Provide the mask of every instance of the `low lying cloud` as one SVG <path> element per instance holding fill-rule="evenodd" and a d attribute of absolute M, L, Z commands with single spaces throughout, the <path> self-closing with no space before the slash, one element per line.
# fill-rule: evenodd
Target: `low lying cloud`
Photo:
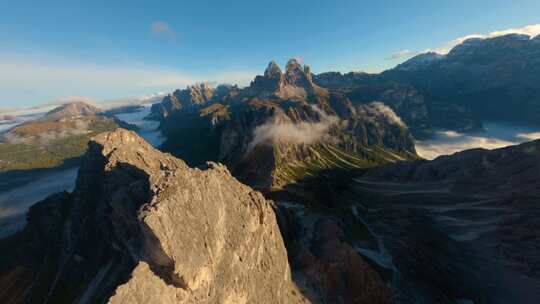
<path fill-rule="evenodd" d="M 267 144 L 277 140 L 296 144 L 311 144 L 323 139 L 328 136 L 328 133 L 331 126 L 339 123 L 339 117 L 328 115 L 315 106 L 311 106 L 313 110 L 319 113 L 321 120 L 317 122 L 285 123 L 268 122 L 259 126 L 254 130 L 253 139 L 248 146 L 248 152 L 252 150 L 255 146 L 262 144 Z"/>
<path fill-rule="evenodd" d="M 433 159 L 442 155 L 447 155 L 466 150 L 475 148 L 494 149 L 516 144 L 537 139 L 540 139 L 540 132 L 535 132 L 527 128 L 519 128 L 501 125 L 491 124 L 486 127 L 487 132 L 479 135 L 471 135 L 463 134 L 452 131 L 443 131 L 437 132 L 435 138 L 424 141 L 418 141 L 415 143 L 417 152 L 422 157 L 428 159 Z"/>
<path fill-rule="evenodd" d="M 171 26 L 163 21 L 158 20 L 158 21 L 153 22 L 150 28 L 152 34 L 158 37 L 164 37 L 172 41 L 176 41 L 177 37 L 177 35 L 175 31 L 171 28 Z"/>
<path fill-rule="evenodd" d="M 398 115 L 389 107 L 383 103 L 378 101 L 373 101 L 362 108 L 367 112 L 368 116 L 365 117 L 373 117 L 382 116 L 388 120 L 389 122 L 397 125 L 401 127 L 406 127 L 406 125 Z"/>

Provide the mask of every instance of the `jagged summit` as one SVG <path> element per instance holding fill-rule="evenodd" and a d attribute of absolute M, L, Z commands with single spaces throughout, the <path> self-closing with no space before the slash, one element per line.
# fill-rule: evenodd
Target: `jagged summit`
<path fill-rule="evenodd" d="M 255 80 L 251 83 L 250 90 L 251 95 L 255 95 L 259 97 L 275 97 L 283 99 L 304 99 L 320 95 L 327 95 L 327 91 L 314 83 L 312 77 L 311 70 L 308 65 L 302 66 L 297 59 L 293 58 L 287 62 L 285 73 L 283 73 L 278 64 L 274 61 L 270 62 L 263 75 L 256 76 Z"/>
<path fill-rule="evenodd" d="M 264 76 L 267 77 L 271 77 L 275 75 L 281 75 L 282 73 L 282 72 L 279 66 L 276 62 L 277 61 L 272 60 L 268 65 L 264 73 Z"/>
<path fill-rule="evenodd" d="M 302 69 L 302 65 L 301 65 L 299 60 L 296 58 L 293 58 L 289 59 L 286 65 L 286 72 L 288 73 L 293 71 L 296 69 Z"/>
<path fill-rule="evenodd" d="M 155 104 L 152 106 L 151 113 L 147 118 L 160 120 L 159 119 L 167 117 L 173 113 L 183 108 L 188 108 L 194 106 L 204 105 L 212 100 L 216 93 L 216 89 L 211 84 L 203 82 L 188 86 L 184 89 L 180 90 L 176 90 L 172 93 L 165 96 L 161 103 Z M 219 94 L 225 94 L 223 91 L 227 89 L 225 86 L 219 86 Z"/>

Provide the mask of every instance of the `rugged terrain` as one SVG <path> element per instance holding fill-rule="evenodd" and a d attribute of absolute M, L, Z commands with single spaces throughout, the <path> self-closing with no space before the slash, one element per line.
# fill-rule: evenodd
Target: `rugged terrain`
<path fill-rule="evenodd" d="M 288 62 L 284 73 L 275 62 L 271 62 L 263 74 L 256 77 L 249 87 L 241 89 L 237 87 L 219 86 L 215 89 L 206 84 L 193 86 L 183 90 L 176 91 L 165 98 L 162 103 L 154 106 L 151 118 L 160 120 L 162 132 L 168 137 L 162 148 L 183 159 L 192 165 L 198 165 L 208 160 L 218 161 L 226 164 L 239 179 L 259 189 L 277 189 L 329 168 L 359 168 L 406 159 L 416 158 L 412 136 L 403 121 L 387 106 L 379 102 L 355 105 L 343 94 L 331 92 L 315 84 L 309 67 L 293 59 Z"/>
<path fill-rule="evenodd" d="M 432 161 L 405 162 L 354 172 L 329 172 L 324 175 L 303 181 L 304 191 L 312 194 L 309 199 L 299 200 L 298 191 L 283 193 L 281 199 L 303 203 L 280 205 L 287 218 L 283 233 L 290 245 L 292 257 L 301 254 L 310 234 L 319 235 L 316 222 L 332 220 L 338 228 L 337 235 L 363 257 L 375 265 L 382 275 L 391 284 L 397 303 L 538 303 L 540 296 L 539 224 L 540 178 L 540 140 L 495 150 L 476 149 L 438 158 Z"/>
<path fill-rule="evenodd" d="M 1 287 L 0 298 L 2 303 L 72 303 L 99 303 L 107 300 L 111 303 L 301 303 L 307 300 L 292 281 L 285 248 L 275 218 L 271 203 L 259 193 L 240 183 L 221 165 L 210 163 L 207 170 L 192 169 L 180 160 L 156 150 L 131 131 L 119 129 L 114 132 L 101 134 L 90 143 L 73 192 L 55 194 L 31 207 L 28 216 L 28 224 L 22 232 L 1 241 L 2 255 L 0 282 Z"/>
<path fill-rule="evenodd" d="M 481 129 L 487 118 L 538 123 L 539 38 L 517 35 L 467 40 L 446 55 L 425 53 L 379 75 L 360 73 L 325 73 L 314 76 L 310 69 L 292 58 L 283 70 L 274 62 L 247 87 L 199 84 L 175 91 L 153 106 L 148 119 L 157 120 L 167 139 L 161 148 L 170 154 L 157 151 L 134 133 L 120 129 L 100 135 L 90 142 L 73 193 L 57 193 L 31 207 L 24 230 L 0 241 L 0 302 L 99 303 L 202 303 L 540 303 L 539 217 L 540 183 L 540 141 L 494 150 L 470 150 L 428 161 L 417 158 L 412 137 L 427 138 L 438 128 L 469 132 Z M 42 119 L 16 127 L 4 135 L 4 140 L 19 144 L 39 143 L 43 156 L 64 143 L 48 145 L 41 141 L 78 135 L 86 137 L 118 127 L 119 122 L 89 105 L 75 104 L 51 111 Z M 82 128 L 84 134 L 72 134 Z"/>

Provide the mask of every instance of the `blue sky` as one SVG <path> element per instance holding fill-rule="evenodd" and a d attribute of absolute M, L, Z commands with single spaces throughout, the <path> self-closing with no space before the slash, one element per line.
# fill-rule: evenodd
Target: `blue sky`
<path fill-rule="evenodd" d="M 451 40 L 471 34 L 482 34 L 540 23 L 540 0 L 412 1 L 298 1 L 294 0 L 254 1 L 32 1 L 23 0 L 13 1 L 0 0 L 0 107 L 27 106 L 49 102 L 68 96 L 86 96 L 95 100 L 105 100 L 169 90 L 203 80 L 247 84 L 256 73 L 262 73 L 268 61 L 274 58 L 283 65 L 289 57 L 300 57 L 316 72 L 331 70 L 376 72 L 392 67 L 407 58 L 391 54 L 410 55 L 420 51 L 446 47 Z"/>

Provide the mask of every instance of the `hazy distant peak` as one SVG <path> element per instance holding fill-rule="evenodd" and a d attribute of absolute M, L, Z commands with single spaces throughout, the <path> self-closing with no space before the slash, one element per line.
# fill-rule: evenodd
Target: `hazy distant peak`
<path fill-rule="evenodd" d="M 77 102 L 72 102 L 64 104 L 50 111 L 45 114 L 44 118 L 55 118 L 69 117 L 86 116 L 90 116 L 98 114 L 102 110 L 97 107 L 81 101 L 75 101 Z"/>

